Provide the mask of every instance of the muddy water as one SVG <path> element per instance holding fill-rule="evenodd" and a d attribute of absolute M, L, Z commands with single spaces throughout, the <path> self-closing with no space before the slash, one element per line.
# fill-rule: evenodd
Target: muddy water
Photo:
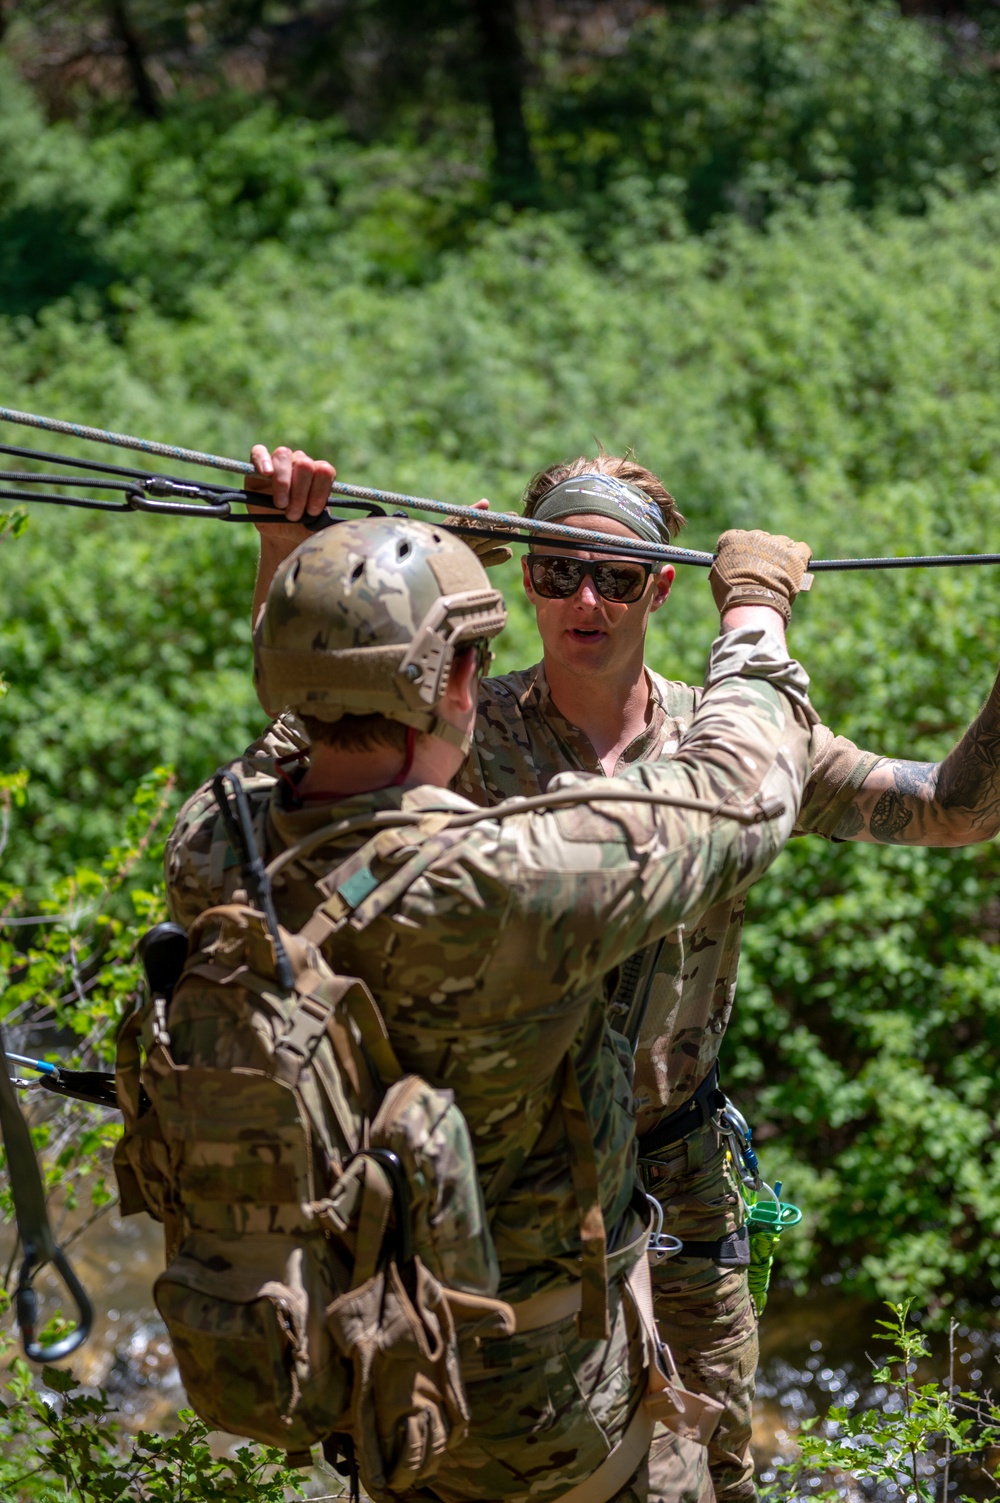
<path fill-rule="evenodd" d="M 71 1250 L 73 1264 L 95 1306 L 95 1325 L 92 1337 L 71 1360 L 73 1368 L 85 1383 L 105 1387 L 129 1428 L 171 1429 L 184 1397 L 162 1324 L 152 1303 L 151 1286 L 163 1263 L 160 1229 L 144 1214 L 122 1220 L 113 1212 L 83 1235 Z M 833 1286 L 802 1298 L 778 1289 L 772 1292 L 761 1328 L 761 1361 L 755 1417 L 755 1452 L 760 1479 L 771 1480 L 773 1458 L 790 1453 L 792 1436 L 803 1418 L 826 1411 L 832 1404 L 871 1406 L 885 1401 L 886 1393 L 871 1381 L 873 1366 L 886 1348 L 875 1338 L 876 1322 L 888 1313 L 885 1308 L 842 1294 Z M 1000 1393 L 1000 1319 L 994 1309 L 977 1326 L 963 1325 L 957 1330 L 954 1355 L 955 1381 L 963 1390 Z M 947 1381 L 950 1360 L 946 1335 L 932 1334 L 932 1356 L 915 1375 L 918 1382 Z M 958 1488 L 976 1499 L 997 1499 L 997 1487 L 953 1465 L 951 1497 Z M 860 1487 L 844 1482 L 844 1503 L 902 1503 L 904 1493 Z M 38 1289 L 47 1295 L 56 1288 L 42 1277 Z"/>

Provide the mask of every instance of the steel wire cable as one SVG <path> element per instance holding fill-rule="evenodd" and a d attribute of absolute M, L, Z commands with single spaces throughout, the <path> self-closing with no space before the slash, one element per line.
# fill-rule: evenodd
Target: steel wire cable
<path fill-rule="evenodd" d="M 617 537 L 610 541 L 607 533 L 534 520 L 511 512 L 485 512 L 432 499 L 334 481 L 331 495 L 374 504 L 376 508 L 392 506 L 451 517 L 456 530 L 467 536 L 491 536 L 500 541 L 527 541 L 564 542 L 585 550 L 652 561 L 712 567 L 713 553 Z M 272 520 L 235 513 L 217 503 L 236 501 L 268 506 L 265 494 L 231 491 L 219 486 L 161 476 L 0 445 L 0 452 L 130 476 L 141 483 L 143 490 L 160 483 L 177 487 L 175 494 L 210 494 L 209 504 L 198 506 L 144 500 L 133 492 L 132 503 L 119 505 L 51 495 L 20 493 L 0 490 L 0 498 L 65 504 L 99 510 L 128 511 L 140 510 L 175 515 L 206 516 L 225 521 Z M 249 476 L 259 475 L 251 463 L 8 408 L 0 407 L 0 420 L 197 465 Z M 1000 553 L 973 553 L 811 560 L 809 572 L 859 571 L 1000 564 Z M 275 522 L 283 520 L 283 513 L 276 508 Z"/>

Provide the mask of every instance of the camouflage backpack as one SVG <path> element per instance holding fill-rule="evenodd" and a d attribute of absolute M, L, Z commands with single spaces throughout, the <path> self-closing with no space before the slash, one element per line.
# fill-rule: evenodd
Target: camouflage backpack
<path fill-rule="evenodd" d="M 193 924 L 177 982 L 153 984 L 150 1002 L 125 1021 L 119 1037 L 116 1078 L 126 1129 L 115 1159 L 124 1214 L 144 1209 L 164 1224 L 167 1266 L 153 1288 L 191 1404 L 209 1425 L 281 1447 L 303 1465 L 317 1441 L 331 1460 L 342 1453 L 372 1499 L 387 1500 L 433 1476 L 442 1454 L 465 1437 L 468 1414 L 459 1368 L 456 1320 L 476 1319 L 498 1334 L 510 1334 L 514 1315 L 495 1297 L 499 1276 L 467 1126 L 450 1093 L 400 1071 L 375 1001 L 362 981 L 334 973 L 320 946 L 349 917 L 362 928 L 408 887 L 454 836 L 409 830 L 404 840 L 412 853 L 389 880 L 350 904 L 351 877 L 398 832 L 383 832 L 322 883 L 323 902 L 299 935 L 278 926 L 260 861 L 252 858 L 250 811 L 237 779 L 225 773 L 237 792 L 245 887 L 255 899 L 214 906 Z M 228 829 L 236 826 L 217 779 L 216 794 Z"/>

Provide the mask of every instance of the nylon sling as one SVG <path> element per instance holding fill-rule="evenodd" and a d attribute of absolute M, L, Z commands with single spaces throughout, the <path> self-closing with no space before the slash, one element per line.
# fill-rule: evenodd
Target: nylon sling
<path fill-rule="evenodd" d="M 16 1293 L 17 1320 L 22 1333 L 26 1355 L 33 1361 L 57 1361 L 75 1351 L 88 1336 L 93 1318 L 90 1303 L 69 1262 L 53 1236 L 48 1218 L 44 1187 L 29 1130 L 9 1074 L 5 1056 L 0 1069 L 0 1119 L 17 1225 L 24 1252 Z M 79 1319 L 75 1330 L 47 1346 L 42 1346 L 35 1338 L 37 1319 L 37 1297 L 32 1284 L 33 1273 L 49 1261 L 56 1267 L 76 1305 Z M 0 1028 L 0 1052 L 6 1053 L 3 1032 Z"/>

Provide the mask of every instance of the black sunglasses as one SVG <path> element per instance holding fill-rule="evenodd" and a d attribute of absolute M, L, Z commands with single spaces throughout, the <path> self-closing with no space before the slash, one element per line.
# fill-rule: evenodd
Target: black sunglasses
<path fill-rule="evenodd" d="M 532 588 L 536 594 L 549 599 L 568 599 L 576 593 L 585 578 L 591 578 L 597 591 L 604 599 L 617 603 L 633 603 L 643 595 L 650 577 L 657 567 L 637 560 L 586 560 L 579 557 L 530 553 L 526 555 Z"/>

